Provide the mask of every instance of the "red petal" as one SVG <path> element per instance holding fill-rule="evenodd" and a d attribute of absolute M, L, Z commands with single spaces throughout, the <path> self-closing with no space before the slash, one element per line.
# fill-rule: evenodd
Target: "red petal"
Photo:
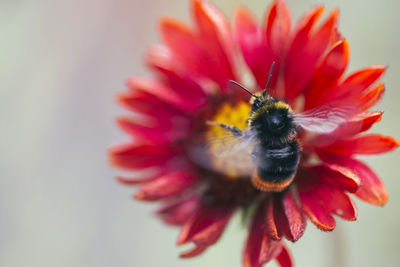
<path fill-rule="evenodd" d="M 143 178 L 130 178 L 119 176 L 116 178 L 118 182 L 122 183 L 126 185 L 136 185 L 145 183 L 150 181 L 156 178 L 158 176 L 151 175 L 151 176 Z"/>
<path fill-rule="evenodd" d="M 322 96 L 326 90 L 331 90 L 333 86 L 335 86 L 338 80 L 344 72 L 348 64 L 349 58 L 349 46 L 347 41 L 343 40 L 335 44 L 330 50 L 327 54 L 322 60 L 319 66 L 313 76 L 311 80 L 310 88 L 305 99 L 306 100 L 305 107 L 306 110 L 320 105 L 324 103 Z"/>
<path fill-rule="evenodd" d="M 117 119 L 118 126 L 124 131 L 143 141 L 147 140 L 153 143 L 160 144 L 170 143 L 178 139 L 184 139 L 188 137 L 190 133 L 192 127 L 191 122 L 189 119 L 182 116 L 173 116 L 175 117 L 170 117 L 166 120 L 148 120 L 149 122 L 146 126 L 127 118 L 121 117 Z"/>
<path fill-rule="evenodd" d="M 268 45 L 274 53 L 274 54 L 279 55 L 286 49 L 288 37 L 290 34 L 291 23 L 290 14 L 289 10 L 286 4 L 283 0 L 277 0 L 272 6 L 266 18 L 266 39 Z"/>
<path fill-rule="evenodd" d="M 303 234 L 305 229 L 306 223 L 300 209 L 297 205 L 295 201 L 291 192 L 287 191 L 283 196 L 277 195 L 269 200 L 267 210 L 266 233 L 271 239 L 276 240 L 280 240 L 283 232 L 287 238 L 292 241 L 297 241 Z"/>
<path fill-rule="evenodd" d="M 208 247 L 209 246 L 203 246 L 195 245 L 195 247 L 193 249 L 186 252 L 180 254 L 180 257 L 183 258 L 189 258 L 197 256 L 204 252 Z"/>
<path fill-rule="evenodd" d="M 174 96 L 175 101 L 174 104 L 184 110 L 195 112 L 207 104 L 207 97 L 201 86 L 190 76 L 191 74 L 176 66 L 176 57 L 157 48 L 154 48 L 149 51 L 148 60 L 150 67 L 154 68 L 162 75 L 160 78 L 163 82 L 163 83 Z"/>
<path fill-rule="evenodd" d="M 323 205 L 330 213 L 334 213 L 344 219 L 349 220 L 356 220 L 357 216 L 357 209 L 353 201 L 344 193 L 337 189 L 333 187 L 329 187 L 321 183 L 316 189 L 316 193 L 319 195 L 319 199 L 323 201 Z"/>
<path fill-rule="evenodd" d="M 360 101 L 360 95 L 375 82 L 380 78 L 386 69 L 386 66 L 376 65 L 374 66 L 368 67 L 357 71 L 350 75 L 340 84 L 336 88 L 332 89 L 326 97 L 326 101 L 330 101 L 338 99 L 344 99 L 349 100 L 354 98 L 354 101 Z"/>
<path fill-rule="evenodd" d="M 282 246 L 282 249 L 280 254 L 276 258 L 281 267 L 292 267 L 293 265 L 290 255 L 286 247 L 284 246 Z"/>
<path fill-rule="evenodd" d="M 276 87 L 277 82 L 279 78 L 279 70 L 281 69 L 282 59 L 288 48 L 290 40 L 291 20 L 289 10 L 284 0 L 277 0 L 271 7 L 265 18 L 264 26 L 265 24 L 265 39 L 267 50 L 267 55 L 261 63 L 261 67 L 263 63 L 263 72 L 257 74 L 256 79 L 261 89 L 265 88 L 267 82 L 269 70 L 273 61 L 275 63 L 274 69 L 269 84 L 270 88 L 275 88 L 275 90 L 271 90 L 271 94 L 278 95 L 282 94 L 280 89 Z M 259 57 L 259 61 L 264 58 Z"/>
<path fill-rule="evenodd" d="M 173 90 L 169 88 L 157 81 L 148 79 L 140 78 L 129 78 L 127 84 L 131 88 L 132 92 L 120 96 L 119 101 L 127 105 L 130 109 L 137 110 L 144 113 L 149 113 L 159 111 L 164 111 L 164 113 L 171 111 L 176 112 L 176 107 L 182 108 L 182 104 L 185 100 L 176 94 Z M 154 103 L 160 103 L 162 106 L 151 105 Z M 142 100 L 144 102 L 139 102 Z M 155 109 L 155 111 L 151 110 Z"/>
<path fill-rule="evenodd" d="M 144 200 L 156 200 L 168 197 L 179 194 L 190 187 L 197 182 L 197 177 L 193 174 L 189 172 L 183 171 L 179 171 L 167 174 L 152 181 L 148 183 L 141 187 L 139 191 L 135 196 L 137 199 Z"/>
<path fill-rule="evenodd" d="M 242 51 L 244 59 L 252 72 L 257 82 L 259 88 L 264 88 L 266 84 L 268 76 L 268 72 L 272 62 L 276 63 L 274 70 L 275 74 L 278 73 L 280 62 L 279 63 L 280 55 L 286 50 L 288 38 L 290 31 L 290 15 L 286 4 L 279 0 L 274 3 L 266 16 L 265 23 L 265 31 L 258 24 L 256 19 L 247 9 L 241 8 L 236 11 L 235 16 L 235 31 L 237 39 Z M 271 88 L 274 88 L 278 75 L 273 74 L 270 84 Z"/>
<path fill-rule="evenodd" d="M 346 155 L 361 154 L 366 155 L 384 153 L 392 150 L 398 147 L 399 144 L 397 140 L 392 137 L 375 134 L 370 134 L 368 135 L 358 136 L 350 139 L 340 140 L 329 146 L 323 150 L 330 153 Z"/>
<path fill-rule="evenodd" d="M 179 256 L 185 258 L 197 256 L 203 252 L 211 245 L 218 241 L 223 232 L 227 225 L 233 213 L 233 210 L 229 208 L 223 208 L 225 209 L 217 208 L 212 209 L 208 208 L 203 208 L 198 211 L 193 217 L 182 226 L 181 232 L 178 238 L 178 244 L 182 244 L 191 241 L 195 243 L 195 248 L 187 252 Z"/>
<path fill-rule="evenodd" d="M 271 240 L 268 235 L 264 235 L 264 237 L 262 241 L 260 253 L 259 258 L 259 262 L 260 264 L 264 264 L 277 257 L 280 253 L 282 249 L 282 242 L 280 241 Z"/>
<path fill-rule="evenodd" d="M 267 210 L 266 202 L 262 202 L 257 209 L 253 219 L 243 253 L 243 267 L 261 267 L 265 263 L 276 257 L 280 254 L 282 247 L 281 241 L 277 241 L 270 239 L 269 235 L 266 231 L 265 218 Z"/>
<path fill-rule="evenodd" d="M 341 156 L 329 154 L 322 154 L 318 154 L 322 160 L 328 162 L 339 165 L 355 173 L 358 177 L 360 179 L 361 185 L 359 189 L 355 194 L 359 198 L 369 203 L 376 205 L 384 205 L 388 199 L 388 195 L 387 191 L 385 187 L 377 175 L 366 165 L 360 161 L 346 156 Z"/>
<path fill-rule="evenodd" d="M 284 195 L 282 199 L 282 204 L 283 210 L 287 220 L 288 228 L 289 226 L 289 231 L 286 235 L 289 240 L 293 241 L 297 241 L 303 234 L 306 226 L 306 222 L 304 219 L 302 212 L 299 207 L 298 207 L 294 198 L 291 192 L 287 191 Z"/>
<path fill-rule="evenodd" d="M 325 163 L 325 164 L 317 166 L 311 168 L 312 171 L 316 173 L 318 177 L 322 179 L 328 183 L 342 190 L 345 190 L 354 193 L 359 189 L 360 184 L 360 180 L 357 175 L 353 172 L 347 169 L 337 165 Z"/>
<path fill-rule="evenodd" d="M 330 231 L 334 229 L 336 225 L 335 219 L 332 217 L 323 204 L 322 200 L 321 200 L 316 192 L 319 184 L 316 182 L 318 178 L 317 178 L 311 173 L 303 173 L 303 175 L 298 175 L 298 191 L 299 197 L 301 201 L 303 211 L 312 222 L 320 229 L 324 231 Z"/>
<path fill-rule="evenodd" d="M 318 199 L 310 195 L 304 194 L 300 194 L 300 196 L 302 203 L 302 207 L 305 213 L 312 222 L 320 229 L 324 231 L 330 231 L 334 229 L 336 225 L 335 219 L 326 211 L 325 207 L 318 203 Z"/>
<path fill-rule="evenodd" d="M 338 29 L 337 30 L 337 26 L 334 31 L 335 31 L 333 36 L 332 37 L 332 44 L 334 44 L 340 41 L 343 41 L 345 39 Z"/>
<path fill-rule="evenodd" d="M 203 207 L 188 221 L 184 224 L 182 228 L 177 242 L 180 245 L 192 241 L 196 244 L 202 246 L 208 246 L 214 244 L 219 238 L 222 234 L 233 213 L 232 209 L 225 207 L 224 208 L 218 207 Z"/>
<path fill-rule="evenodd" d="M 372 89 L 363 96 L 362 95 L 361 102 L 363 105 L 361 111 L 363 111 L 367 110 L 371 107 L 378 103 L 382 97 L 385 91 L 385 87 L 384 84 L 380 83 L 379 85 Z"/>
<path fill-rule="evenodd" d="M 354 160 L 350 163 L 358 174 L 361 180 L 361 185 L 360 189 L 356 192 L 356 196 L 365 201 L 372 204 L 377 205 L 385 205 L 388 199 L 388 194 L 386 189 L 384 185 L 380 179 L 375 173 L 375 172 L 366 165 L 360 161 Z"/>
<path fill-rule="evenodd" d="M 186 117 L 184 113 L 171 105 L 160 99 L 156 96 L 150 93 L 137 89 L 133 89 L 134 91 L 127 92 L 123 93 L 118 96 L 118 101 L 131 111 L 141 113 L 159 120 L 167 120 L 172 117 Z"/>
<path fill-rule="evenodd" d="M 110 163 L 115 166 L 128 169 L 135 170 L 159 166 L 166 166 L 170 163 L 172 163 L 172 159 L 176 158 L 178 153 L 168 146 L 150 145 L 122 145 L 112 148 L 109 153 Z"/>
<path fill-rule="evenodd" d="M 245 246 L 243 253 L 243 267 L 261 267 L 262 265 L 259 261 L 261 248 L 264 235 L 265 235 L 265 205 L 261 204 L 257 210 L 255 214 L 253 219 Z"/>
<path fill-rule="evenodd" d="M 218 70 L 215 66 L 211 57 L 207 53 L 202 46 L 199 36 L 188 27 L 182 23 L 171 19 L 165 19 L 161 21 L 161 33 L 165 42 L 171 50 L 176 56 L 178 61 L 184 66 L 195 74 L 201 75 L 207 77 L 220 83 L 225 83 L 225 80 L 221 82 Z M 190 50 L 190 54 L 186 52 Z"/>
<path fill-rule="evenodd" d="M 214 63 L 218 66 L 219 75 L 226 80 L 231 79 L 237 80 L 234 75 L 234 54 L 235 54 L 233 37 L 232 37 L 229 24 L 224 15 L 212 5 L 206 1 L 194 0 L 193 3 L 194 15 L 198 28 L 201 39 L 206 50 L 211 58 L 214 59 Z"/>
<path fill-rule="evenodd" d="M 194 213 L 198 209 L 200 200 L 199 202 L 199 196 L 195 196 L 188 199 L 181 201 L 177 203 L 169 204 L 165 206 L 161 209 L 156 212 L 166 223 L 174 225 L 181 225 L 187 221 Z"/>
<path fill-rule="evenodd" d="M 330 43 L 332 36 L 333 36 L 338 14 L 337 10 L 333 10 L 331 15 L 319 29 L 315 33 L 311 33 L 311 30 L 322 13 L 324 8 L 318 7 L 313 10 L 311 14 L 307 15 L 302 26 L 300 26 L 298 31 L 294 38 L 291 46 L 288 52 L 285 68 L 285 96 L 289 99 L 293 99 L 301 93 L 305 88 L 313 74 L 316 66 L 320 58 L 324 53 Z"/>
<path fill-rule="evenodd" d="M 263 34 L 262 29 L 258 24 L 256 19 L 246 8 L 239 8 L 235 13 L 234 19 L 235 23 L 235 36 L 239 44 L 245 61 L 252 72 L 257 82 L 259 88 L 265 87 L 269 65 L 274 61 L 278 59 L 272 52 L 268 46 L 267 48 L 265 37 Z"/>
<path fill-rule="evenodd" d="M 279 240 L 283 237 L 282 236 L 280 229 L 283 227 L 279 227 L 278 229 L 278 225 L 276 221 L 274 213 L 275 207 L 274 199 L 271 194 L 271 197 L 270 195 L 267 208 L 266 232 L 270 238 L 275 240 Z"/>
<path fill-rule="evenodd" d="M 330 145 L 337 140 L 338 140 L 350 137 L 366 131 L 370 129 L 372 125 L 381 120 L 382 116 L 382 112 L 364 112 L 366 113 L 359 114 L 346 123 L 339 126 L 336 130 L 331 133 L 317 136 L 312 142 L 313 146 L 319 149 Z"/>

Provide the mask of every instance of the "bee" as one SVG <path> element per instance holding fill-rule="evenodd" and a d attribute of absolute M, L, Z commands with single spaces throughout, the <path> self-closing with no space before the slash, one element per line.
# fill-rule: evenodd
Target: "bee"
<path fill-rule="evenodd" d="M 296 115 L 289 105 L 283 101 L 275 98 L 268 94 L 268 86 L 272 73 L 274 62 L 271 67 L 268 80 L 265 89 L 262 93 L 254 94 L 238 83 L 231 80 L 230 82 L 238 86 L 251 95 L 250 103 L 251 107 L 250 113 L 247 122 L 247 128 L 240 129 L 234 125 L 230 125 L 214 121 L 208 121 L 207 125 L 218 126 L 225 130 L 228 138 L 220 138 L 212 142 L 216 143 L 220 143 L 219 147 L 223 150 L 217 153 L 214 151 L 213 156 L 223 157 L 228 158 L 238 154 L 248 157 L 254 166 L 246 169 L 253 172 L 243 171 L 242 175 L 250 176 L 253 186 L 262 191 L 279 192 L 287 188 L 293 181 L 299 165 L 302 150 L 299 140 L 299 133 L 302 129 L 311 132 L 322 134 L 333 132 L 337 127 L 348 119 L 354 111 L 354 107 L 345 106 L 337 107 L 334 105 L 325 105 Z M 213 166 L 203 159 L 199 162 L 204 166 Z M 213 168 L 220 172 L 222 168 Z M 236 164 L 243 164 L 242 160 Z"/>

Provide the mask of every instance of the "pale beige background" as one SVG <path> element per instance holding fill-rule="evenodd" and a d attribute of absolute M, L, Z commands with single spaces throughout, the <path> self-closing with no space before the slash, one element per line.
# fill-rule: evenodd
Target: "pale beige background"
<path fill-rule="evenodd" d="M 240 267 L 241 254 L 245 233 L 236 219 L 220 242 L 201 257 L 191 260 L 180 260 L 176 257 L 181 249 L 174 246 L 178 230 L 164 225 L 152 217 L 151 212 L 156 206 L 132 201 L 131 196 L 135 190 L 116 183 L 113 178 L 117 172 L 107 167 L 105 149 L 111 145 L 126 139 L 117 129 L 113 121 L 115 116 L 122 113 L 113 100 L 116 92 L 123 90 L 125 78 L 134 74 L 147 74 L 141 63 L 143 53 L 147 45 L 158 42 L 156 26 L 159 15 L 167 14 L 188 20 L 188 2 L 183 0 L 72 0 L 68 1 L 46 0 L 0 0 L 0 116 L 1 120 L 0 159 L 0 266 L 5 267 L 133 266 L 137 267 L 222 266 Z M 399 266 L 400 209 L 399 151 L 386 155 L 367 159 L 384 180 L 391 197 L 385 208 L 373 207 L 358 201 L 359 219 L 355 222 L 340 222 L 334 233 L 322 233 L 309 223 L 304 237 L 291 247 L 298 266 Z M 400 57 L 399 14 L 400 2 L 395 0 L 372 1 L 356 0 L 347 1 L 287 0 L 295 18 L 317 3 L 325 3 L 329 10 L 336 5 L 341 9 L 340 28 L 349 41 L 351 48 L 350 70 L 377 63 L 390 65 L 384 80 L 387 85 L 387 94 L 379 108 L 385 111 L 384 120 L 372 130 L 400 138 L 399 114 L 400 110 Z M 229 15 L 237 4 L 246 4 L 260 17 L 269 1 L 213 0 Z M 336 241 L 341 249 L 333 249 Z"/>

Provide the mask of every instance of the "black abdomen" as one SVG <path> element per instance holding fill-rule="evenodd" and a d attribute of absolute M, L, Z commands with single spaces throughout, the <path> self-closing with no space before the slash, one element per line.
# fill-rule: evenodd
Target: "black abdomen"
<path fill-rule="evenodd" d="M 256 162 L 258 174 L 262 180 L 273 182 L 280 182 L 290 178 L 296 173 L 297 168 L 299 161 L 299 155 L 300 147 L 298 142 L 295 140 L 290 142 L 282 144 L 277 145 L 273 145 L 267 144 L 261 145 L 255 150 L 253 154 Z"/>

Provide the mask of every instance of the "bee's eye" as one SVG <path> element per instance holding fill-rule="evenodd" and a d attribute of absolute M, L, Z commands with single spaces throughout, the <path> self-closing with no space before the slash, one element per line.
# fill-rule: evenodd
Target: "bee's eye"
<path fill-rule="evenodd" d="M 262 107 L 263 106 L 262 102 L 261 102 L 257 100 L 254 102 L 254 105 L 257 110 L 258 109 Z"/>

